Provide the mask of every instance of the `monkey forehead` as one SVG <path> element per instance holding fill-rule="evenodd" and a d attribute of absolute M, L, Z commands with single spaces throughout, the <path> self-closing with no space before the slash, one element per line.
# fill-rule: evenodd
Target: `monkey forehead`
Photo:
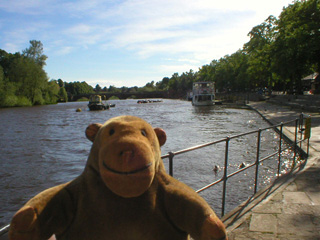
<path fill-rule="evenodd" d="M 109 125 L 111 123 L 116 123 L 114 124 L 118 123 L 120 124 L 123 123 L 127 123 L 140 122 L 144 124 L 152 126 L 150 124 L 143 119 L 135 116 L 128 115 L 125 115 L 116 117 L 110 119 L 104 123 L 104 126 Z"/>
<path fill-rule="evenodd" d="M 102 129 L 101 127 L 100 136 L 112 135 L 110 135 L 110 131 L 115 132 L 119 134 L 120 133 L 123 137 L 123 134 L 135 134 L 139 133 L 139 136 L 142 130 L 148 137 L 151 140 L 156 137 L 156 134 L 153 128 L 149 123 L 142 119 L 138 117 L 132 116 L 119 116 L 121 117 L 116 117 L 109 120 L 104 123 Z"/>

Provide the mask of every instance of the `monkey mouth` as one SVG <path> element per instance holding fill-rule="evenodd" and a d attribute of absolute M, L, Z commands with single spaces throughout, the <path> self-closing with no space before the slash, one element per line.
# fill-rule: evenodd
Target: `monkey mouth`
<path fill-rule="evenodd" d="M 124 172 L 113 169 L 107 166 L 103 160 L 102 162 L 104 167 L 108 170 L 114 173 L 122 175 L 129 175 L 144 171 L 145 170 L 149 168 L 152 164 L 151 162 L 141 168 L 131 171 Z"/>

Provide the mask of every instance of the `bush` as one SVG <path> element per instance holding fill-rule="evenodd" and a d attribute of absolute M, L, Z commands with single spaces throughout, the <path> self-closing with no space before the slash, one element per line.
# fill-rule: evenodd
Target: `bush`
<path fill-rule="evenodd" d="M 23 107 L 28 106 L 32 106 L 32 105 L 31 101 L 27 98 L 23 96 L 21 96 L 17 98 L 17 101 L 16 106 L 20 106 Z"/>
<path fill-rule="evenodd" d="M 112 96 L 108 99 L 111 100 L 118 100 L 120 99 L 116 96 Z"/>
<path fill-rule="evenodd" d="M 18 97 L 14 95 L 7 95 L 6 97 L 5 95 L 2 105 L 4 107 L 12 107 L 16 106 L 16 105 L 18 101 Z"/>
<path fill-rule="evenodd" d="M 35 92 L 33 102 L 34 105 L 42 105 L 46 102 L 45 101 L 42 96 L 42 93 L 40 89 L 36 89 Z"/>
<path fill-rule="evenodd" d="M 89 99 L 85 97 L 81 97 L 83 98 L 80 98 L 76 101 L 80 102 L 85 101 L 89 101 Z"/>

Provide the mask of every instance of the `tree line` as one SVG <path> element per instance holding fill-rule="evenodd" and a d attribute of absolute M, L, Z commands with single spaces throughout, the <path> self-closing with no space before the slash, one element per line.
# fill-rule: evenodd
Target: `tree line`
<path fill-rule="evenodd" d="M 175 73 L 170 77 L 165 77 L 158 82 L 152 81 L 148 83 L 143 87 L 123 87 L 119 88 L 112 86 L 102 88 L 98 83 L 94 88 L 84 82 L 73 82 L 67 83 L 60 79 L 56 80 L 49 80 L 44 68 L 47 56 L 43 54 L 43 46 L 41 42 L 34 40 L 30 41 L 30 47 L 22 51 L 12 54 L 0 49 L 0 107 L 23 106 L 56 103 L 60 101 L 67 101 L 76 95 L 106 92 L 127 92 L 132 93 L 144 91 L 166 91 L 171 98 L 185 97 L 187 92 L 191 90 L 193 82 L 200 81 L 206 81 L 215 82 L 216 88 L 219 92 L 230 91 L 253 91 L 264 88 L 291 93 L 301 93 L 303 89 L 302 78 L 307 75 L 320 71 L 320 0 L 303 0 L 296 1 L 284 8 L 278 18 L 271 15 L 262 23 L 252 28 L 248 35 L 250 39 L 243 47 L 233 54 L 225 56 L 217 60 L 213 60 L 208 64 L 202 66 L 196 71 L 191 70 L 181 74 Z"/>
<path fill-rule="evenodd" d="M 47 56 L 43 54 L 43 47 L 40 41 L 30 41 L 31 46 L 20 53 L 11 54 L 0 49 L 0 104 L 2 107 L 19 106 L 28 106 L 53 102 L 55 89 L 55 85 L 48 83 L 48 78 L 46 73 L 43 69 Z"/>
<path fill-rule="evenodd" d="M 303 0 L 296 1 L 284 8 L 278 18 L 271 15 L 262 23 L 252 28 L 248 35 L 250 40 L 242 46 L 243 48 L 230 55 L 227 55 L 217 60 L 213 60 L 208 64 L 201 66 L 197 72 L 192 70 L 181 74 L 175 73 L 170 77 L 164 77 L 161 81 L 148 83 L 142 88 L 146 91 L 167 91 L 169 96 L 174 98 L 179 97 L 185 97 L 187 92 L 192 89 L 193 82 L 204 81 L 215 82 L 216 89 L 220 92 L 244 92 L 265 89 L 280 91 L 291 93 L 300 94 L 310 86 L 303 86 L 302 78 L 315 72 L 320 73 L 320 0 Z M 134 88 L 123 88 L 116 91 L 135 91 Z M 98 84 L 95 89 L 102 89 Z M 316 93 L 320 93 L 319 88 Z"/>
<path fill-rule="evenodd" d="M 53 79 L 49 81 L 47 74 L 44 69 L 46 62 L 47 56 L 43 54 L 43 45 L 41 41 L 31 40 L 29 47 L 21 52 L 17 52 L 12 54 L 0 49 L 0 107 L 28 106 L 48 104 L 54 104 L 58 102 L 66 102 L 75 95 L 94 93 L 93 87 L 84 82 L 64 82 L 60 79 L 56 80 Z"/>

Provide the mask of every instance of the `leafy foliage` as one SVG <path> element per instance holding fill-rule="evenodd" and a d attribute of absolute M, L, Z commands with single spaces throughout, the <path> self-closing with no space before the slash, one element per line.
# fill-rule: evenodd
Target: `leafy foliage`
<path fill-rule="evenodd" d="M 75 82 L 68 82 L 70 83 L 64 82 L 66 93 L 67 91 L 69 100 L 73 100 L 74 95 L 75 96 L 79 96 L 80 95 L 94 93 L 93 87 L 89 85 L 85 82 L 84 81 L 82 82 L 77 81 Z"/>
<path fill-rule="evenodd" d="M 72 96 L 90 93 L 94 93 L 93 88 L 84 82 L 65 83 L 61 79 L 48 81 L 47 75 L 43 68 L 44 67 L 47 56 L 43 54 L 43 46 L 40 41 L 32 40 L 30 43 L 30 47 L 19 53 L 12 54 L 0 49 L 0 107 L 29 106 L 47 104 L 53 104 L 59 102 L 64 102 L 68 101 L 68 94 L 72 100 Z"/>
<path fill-rule="evenodd" d="M 1 90 L 0 107 L 24 106 L 28 106 L 49 103 L 53 101 L 46 96 L 48 89 L 48 78 L 46 73 L 43 69 L 45 62 L 46 56 L 42 54 L 42 50 L 43 50 L 41 42 L 33 40 L 34 41 L 30 41 L 31 46 L 23 52 L 23 54 L 18 53 L 12 54 L 8 53 L 3 50 L 0 50 L 0 64 L 1 68 L 0 73 L 0 83 Z"/>
<path fill-rule="evenodd" d="M 43 54 L 43 44 L 40 42 L 42 41 L 31 40 L 30 43 L 31 46 L 28 48 L 24 50 L 23 49 L 22 55 L 29 59 L 31 59 L 36 63 L 42 67 L 47 64 L 45 62 L 47 58 L 47 56 Z"/>

